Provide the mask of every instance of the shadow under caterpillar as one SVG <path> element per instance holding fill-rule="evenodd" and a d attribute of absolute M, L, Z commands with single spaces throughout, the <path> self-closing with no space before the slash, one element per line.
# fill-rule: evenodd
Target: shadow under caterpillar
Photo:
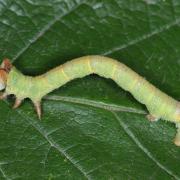
<path fill-rule="evenodd" d="M 125 65 L 113 59 L 107 57 L 101 56 L 91 55 L 93 56 L 86 56 L 71 60 L 62 65 L 59 66 L 41 75 L 33 77 L 24 75 L 13 66 L 7 58 L 2 63 L 0 69 L 0 91 L 4 90 L 3 94 L 0 97 L 2 99 L 6 98 L 8 95 L 13 94 L 17 97 L 13 108 L 19 107 L 22 102 L 26 97 L 32 100 L 35 106 L 39 119 L 41 118 L 41 107 L 40 103 L 43 96 L 67 83 L 67 82 L 72 80 L 76 78 L 81 78 L 88 75 L 92 74 L 96 74 L 106 78 L 110 78 L 116 82 L 119 86 L 125 90 L 130 92 L 134 97 L 136 99 L 143 104 L 145 104 L 149 112 L 147 118 L 151 121 L 156 121 L 161 118 L 165 120 L 170 121 L 175 123 L 177 127 L 177 133 L 174 142 L 177 146 L 180 146 L 180 103 L 171 97 L 161 91 L 154 86 L 142 77 Z"/>

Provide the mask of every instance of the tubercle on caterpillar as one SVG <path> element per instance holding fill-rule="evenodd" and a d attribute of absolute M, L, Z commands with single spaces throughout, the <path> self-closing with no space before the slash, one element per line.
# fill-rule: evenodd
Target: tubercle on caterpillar
<path fill-rule="evenodd" d="M 33 77 L 24 75 L 14 67 L 8 59 L 4 59 L 0 67 L 0 91 L 4 90 L 3 94 L 0 97 L 0 99 L 5 99 L 9 94 L 14 94 L 16 98 L 13 108 L 18 108 L 21 104 L 24 99 L 27 98 L 31 99 L 33 102 L 38 115 L 39 119 L 41 119 L 41 100 L 43 96 L 67 83 L 67 82 L 72 80 L 76 78 L 81 78 L 88 75 L 92 74 L 96 74 L 106 78 L 110 78 L 116 82 L 119 86 L 125 90 L 130 92 L 134 97 L 136 99 L 143 104 L 145 104 L 149 112 L 149 113 L 146 117 L 151 121 L 156 121 L 161 118 L 165 120 L 170 121 L 175 123 L 177 128 L 177 133 L 174 142 L 177 146 L 180 146 L 180 103 L 158 89 L 135 72 L 131 69 L 125 65 L 113 59 L 107 57 L 95 55 L 86 56 L 71 60 L 62 65 L 59 66 L 41 75 Z"/>

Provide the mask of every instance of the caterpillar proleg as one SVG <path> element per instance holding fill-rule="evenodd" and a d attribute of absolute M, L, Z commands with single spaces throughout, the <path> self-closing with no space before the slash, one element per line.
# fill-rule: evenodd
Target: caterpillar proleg
<path fill-rule="evenodd" d="M 0 97 L 2 99 L 6 98 L 8 95 L 13 94 L 17 97 L 13 108 L 19 107 L 24 99 L 28 98 L 32 100 L 36 109 L 39 118 L 41 118 L 41 107 L 40 103 L 43 96 L 67 83 L 67 82 L 72 80 L 76 78 L 81 78 L 90 74 L 96 74 L 106 78 L 110 78 L 116 82 L 119 86 L 125 90 L 130 92 L 134 97 L 136 99 L 147 107 L 149 113 L 146 117 L 150 120 L 153 121 L 157 120 L 161 118 L 165 120 L 170 121 L 175 123 L 177 127 L 177 134 L 174 143 L 178 146 L 180 146 L 180 103 L 171 97 L 161 91 L 131 69 L 125 65 L 113 59 L 102 56 L 94 55 L 90 56 L 86 56 L 71 60 L 62 65 L 59 66 L 41 75 L 33 77 L 24 75 L 13 66 L 7 58 L 2 63 L 0 69 L 0 90 L 4 91 Z"/>

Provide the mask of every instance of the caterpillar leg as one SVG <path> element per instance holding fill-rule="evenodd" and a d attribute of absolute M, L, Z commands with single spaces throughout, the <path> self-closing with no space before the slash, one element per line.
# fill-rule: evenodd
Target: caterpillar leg
<path fill-rule="evenodd" d="M 34 105 L 39 119 L 41 120 L 41 114 L 42 114 L 40 101 L 36 101 L 38 102 L 34 102 Z"/>
<path fill-rule="evenodd" d="M 147 117 L 146 118 L 150 121 L 158 121 L 159 119 L 159 117 L 154 116 L 150 114 L 149 114 L 145 116 Z"/>
<path fill-rule="evenodd" d="M 41 114 L 42 114 L 41 110 L 41 106 L 40 101 L 36 101 L 38 102 L 33 102 L 37 113 L 39 119 L 41 119 Z M 13 108 L 14 109 L 18 108 L 21 104 L 23 100 L 23 99 L 16 98 Z"/>
<path fill-rule="evenodd" d="M 180 146 L 180 123 L 178 123 L 176 124 L 177 130 L 177 132 L 174 140 L 174 144 L 177 146 Z"/>
<path fill-rule="evenodd" d="M 4 92 L 5 93 L 0 94 L 0 100 L 7 99 L 5 98 L 9 95 L 8 94 Z"/>
<path fill-rule="evenodd" d="M 14 109 L 18 108 L 21 104 L 22 103 L 22 99 L 20 99 L 16 98 L 15 103 L 13 107 L 13 109 Z"/>

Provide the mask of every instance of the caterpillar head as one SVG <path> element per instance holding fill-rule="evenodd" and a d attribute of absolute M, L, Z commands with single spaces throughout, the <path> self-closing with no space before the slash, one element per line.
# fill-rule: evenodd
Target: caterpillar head
<path fill-rule="evenodd" d="M 0 91 L 5 89 L 6 87 L 7 80 L 8 74 L 10 71 L 12 67 L 12 65 L 10 61 L 8 60 L 10 59 L 4 59 L 1 65 L 0 66 Z"/>

